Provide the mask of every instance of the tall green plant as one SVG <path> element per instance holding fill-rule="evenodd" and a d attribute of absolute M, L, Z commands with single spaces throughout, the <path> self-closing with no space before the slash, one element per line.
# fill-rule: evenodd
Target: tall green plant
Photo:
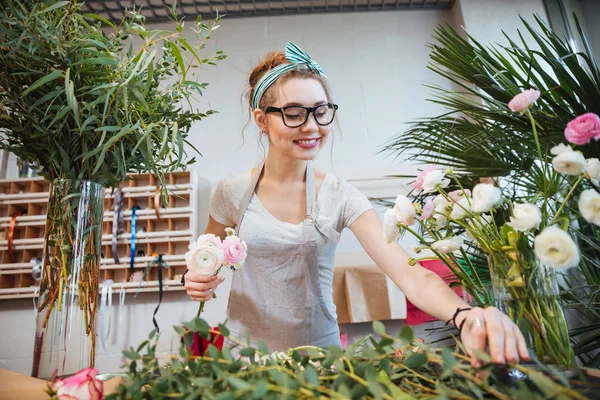
<path fill-rule="evenodd" d="M 487 177 L 499 177 L 505 195 L 515 202 L 531 201 L 542 193 L 550 198 L 561 192 L 561 188 L 575 184 L 570 178 L 545 176 L 544 164 L 551 162 L 550 148 L 564 141 L 564 128 L 574 117 L 587 112 L 600 113 L 600 72 L 581 27 L 578 22 L 578 31 L 586 48 L 584 52 L 577 52 L 568 41 L 558 36 L 540 19 L 536 17 L 537 28 L 523 20 L 525 30 L 532 39 L 526 39 L 520 31 L 515 41 L 505 34 L 508 45 L 483 46 L 472 36 L 463 37 L 450 26 L 439 26 L 435 31 L 436 44 L 431 45 L 431 70 L 447 79 L 459 89 L 453 90 L 437 86 L 429 86 L 433 94 L 431 101 L 444 107 L 447 111 L 436 117 L 415 121 L 407 131 L 396 135 L 381 150 L 398 156 L 403 155 L 419 163 L 447 165 L 464 174 L 462 179 L 469 183 Z M 571 330 L 575 351 L 583 362 L 595 366 L 600 366 L 600 307 L 600 231 L 582 219 L 571 225 L 580 228 L 572 232 L 579 238 L 582 260 L 578 269 L 567 278 L 563 298 L 583 327 Z M 520 115 L 509 111 L 507 104 L 513 96 L 530 87 L 543 92 L 536 108 L 531 110 L 538 127 L 538 136 L 542 154 L 542 162 L 537 162 L 538 153 L 527 115 Z M 600 156 L 600 141 L 594 141 L 588 145 L 579 148 L 587 158 Z M 570 201 L 566 207 L 578 207 Z"/>
<path fill-rule="evenodd" d="M 196 74 L 204 65 L 213 65 L 226 57 L 220 50 L 204 58 L 200 54 L 211 34 L 218 26 L 219 17 L 206 25 L 199 17 L 192 28 L 193 40 L 188 41 L 182 20 L 177 19 L 174 4 L 171 10 L 175 31 L 151 29 L 145 25 L 145 17 L 134 9 L 128 10 L 118 26 L 97 15 L 80 13 L 81 6 L 76 0 L 64 1 L 26 2 L 6 0 L 0 11 L 0 146 L 7 149 L 22 159 L 34 163 L 45 178 L 52 181 L 58 178 L 85 179 L 110 186 L 126 179 L 129 172 L 152 171 L 164 184 L 164 173 L 183 168 L 195 161 L 193 157 L 187 161 L 184 146 L 193 123 L 213 114 L 213 109 L 201 113 L 193 102 L 195 97 L 202 94 L 208 84 L 199 82 Z"/>

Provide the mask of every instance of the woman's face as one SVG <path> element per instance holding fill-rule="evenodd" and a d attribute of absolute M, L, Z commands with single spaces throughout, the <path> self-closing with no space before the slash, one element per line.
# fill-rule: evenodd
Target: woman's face
<path fill-rule="evenodd" d="M 331 124 L 324 126 L 317 124 L 314 115 L 310 113 L 305 123 L 298 127 L 292 128 L 285 125 L 281 112 L 269 112 L 265 114 L 261 112 L 255 115 L 257 122 L 268 135 L 270 144 L 269 151 L 275 151 L 285 156 L 307 161 L 315 159 L 321 149 L 325 144 L 328 136 L 331 131 Z M 294 78 L 276 86 L 276 100 L 272 107 L 280 108 L 291 106 L 317 107 L 328 103 L 325 91 L 320 83 L 314 79 L 306 79 Z M 302 121 L 302 116 L 297 116 L 293 110 L 286 110 L 286 119 L 287 125 L 296 125 Z M 321 114 L 319 118 L 327 118 Z"/>

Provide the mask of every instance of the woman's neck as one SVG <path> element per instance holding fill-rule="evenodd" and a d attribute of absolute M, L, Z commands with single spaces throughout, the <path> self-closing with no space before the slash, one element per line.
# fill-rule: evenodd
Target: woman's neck
<path fill-rule="evenodd" d="M 301 182 L 305 181 L 306 170 L 308 161 L 287 157 L 277 154 L 273 151 L 269 151 L 265 160 L 263 171 L 263 179 L 265 178 L 270 181 L 284 183 Z"/>

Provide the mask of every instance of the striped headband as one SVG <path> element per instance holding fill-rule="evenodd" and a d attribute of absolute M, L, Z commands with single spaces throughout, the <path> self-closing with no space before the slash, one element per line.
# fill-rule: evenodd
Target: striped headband
<path fill-rule="evenodd" d="M 309 55 L 292 42 L 287 42 L 285 53 L 286 58 L 289 63 L 278 65 L 265 73 L 258 82 L 254 91 L 252 98 L 252 110 L 258 109 L 260 101 L 266 91 L 276 80 L 289 71 L 299 68 L 307 68 L 326 78 L 326 76 L 320 65 L 311 59 Z"/>

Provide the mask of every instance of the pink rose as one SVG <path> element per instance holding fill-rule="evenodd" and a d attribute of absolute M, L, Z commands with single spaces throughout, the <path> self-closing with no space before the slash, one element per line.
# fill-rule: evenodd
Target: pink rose
<path fill-rule="evenodd" d="M 246 243 L 241 241 L 237 236 L 227 236 L 223 242 L 224 264 L 225 265 L 239 268 L 244 262 L 246 258 L 247 252 L 247 248 Z"/>
<path fill-rule="evenodd" d="M 417 177 L 415 182 L 412 184 L 415 189 L 421 191 L 423 190 L 423 185 L 425 178 L 429 173 L 437 170 L 439 168 L 435 165 L 431 165 L 419 173 Z"/>
<path fill-rule="evenodd" d="M 53 381 L 49 383 L 49 387 L 59 400 L 103 400 L 103 382 L 96 379 L 96 376 L 98 372 L 95 368 L 87 368 L 80 371 L 74 375 L 64 379 L 57 378 Z"/>
<path fill-rule="evenodd" d="M 198 247 L 193 244 L 190 252 L 186 253 L 185 257 L 188 270 L 192 270 L 195 274 L 203 276 L 210 276 L 216 274 L 223 264 L 224 254 L 222 248 L 212 246 Z"/>
<path fill-rule="evenodd" d="M 456 190 L 448 193 L 448 195 L 454 202 L 458 202 L 459 201 L 466 196 L 466 197 L 470 197 L 472 192 L 468 189 L 463 189 L 465 190 Z"/>
<path fill-rule="evenodd" d="M 540 96 L 540 92 L 536 90 L 532 89 L 525 90 L 514 97 L 508 104 L 509 109 L 514 112 L 523 112 L 527 110 Z"/>
<path fill-rule="evenodd" d="M 421 216 L 421 220 L 425 220 L 430 218 L 433 214 L 434 209 L 435 205 L 432 200 L 428 200 L 424 206 L 422 210 Z"/>
<path fill-rule="evenodd" d="M 565 138 L 572 144 L 581 145 L 588 144 L 592 138 L 596 140 L 600 140 L 600 117 L 593 113 L 587 113 L 577 117 L 568 123 L 564 131 Z"/>

